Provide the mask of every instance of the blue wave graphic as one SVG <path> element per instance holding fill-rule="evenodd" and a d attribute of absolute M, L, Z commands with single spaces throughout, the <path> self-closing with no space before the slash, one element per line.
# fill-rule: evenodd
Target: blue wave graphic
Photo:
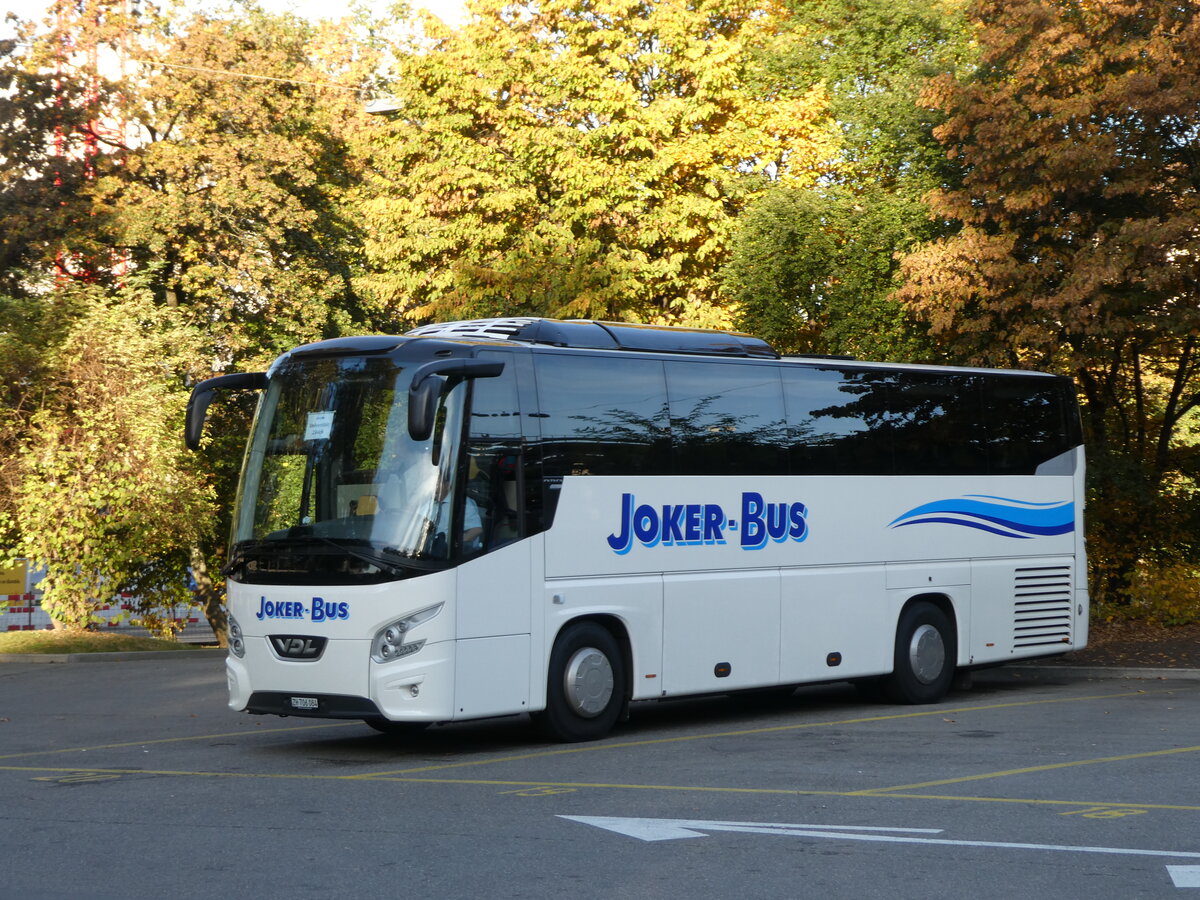
<path fill-rule="evenodd" d="M 1011 538 L 1024 539 L 1070 533 L 1075 529 L 1075 511 L 1073 501 L 1038 503 L 988 495 L 967 495 L 963 497 L 933 501 L 911 509 L 890 522 L 888 527 L 899 527 L 922 524 L 951 524 L 975 529 Z"/>

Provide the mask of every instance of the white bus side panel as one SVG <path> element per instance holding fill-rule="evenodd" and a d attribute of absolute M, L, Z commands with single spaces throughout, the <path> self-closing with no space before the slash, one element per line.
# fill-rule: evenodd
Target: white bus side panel
<path fill-rule="evenodd" d="M 713 571 L 974 559 L 1074 555 L 1082 497 L 1076 495 L 1076 479 L 1069 475 L 1039 476 L 963 477 L 906 476 L 783 477 L 723 476 L 687 477 L 567 477 L 563 482 L 553 527 L 546 534 L 546 577 Z M 787 517 L 788 533 L 761 543 L 748 539 L 761 533 L 770 515 L 760 505 Z M 630 525 L 630 510 L 646 512 L 639 532 Z M 804 532 L 792 524 L 799 503 L 803 508 Z"/>
<path fill-rule="evenodd" d="M 665 576 L 663 580 L 664 593 L 663 694 L 672 695 L 771 685 L 779 682 L 780 571 L 776 570 Z M 716 666 L 728 667 L 728 674 L 721 675 Z"/>
<path fill-rule="evenodd" d="M 454 719 L 464 719 L 524 712 L 529 708 L 531 685 L 526 662 L 530 657 L 533 547 L 538 542 L 526 540 L 514 543 L 457 567 L 458 584 L 456 668 L 454 703 Z"/>
<path fill-rule="evenodd" d="M 557 610 L 550 637 L 564 620 L 620 602 L 618 594 L 628 578 L 661 576 L 664 584 L 662 686 L 667 694 L 772 684 L 771 668 L 781 683 L 862 677 L 891 671 L 897 617 L 907 600 L 926 593 L 949 599 L 958 629 L 959 666 L 1057 652 L 1058 646 L 1026 647 L 1014 654 L 1011 638 L 1001 653 L 996 634 L 1020 628 L 1013 585 L 1016 566 L 1067 565 L 1072 579 L 1083 582 L 1075 561 L 1082 525 L 1082 474 L 982 477 L 593 477 L 564 479 L 554 524 L 544 537 L 548 585 L 567 579 L 588 596 L 575 608 Z M 775 524 L 788 523 L 768 540 L 747 540 L 762 533 L 772 514 Z M 715 678 L 712 667 L 720 661 L 732 664 L 729 678 Z M 755 663 L 734 664 L 734 651 L 756 653 Z M 841 653 L 841 665 L 828 666 L 830 653 Z M 770 628 L 778 628 L 778 640 L 762 640 Z M 632 642 L 647 643 L 631 629 Z"/>
<path fill-rule="evenodd" d="M 453 719 L 469 719 L 523 712 L 528 708 L 529 682 L 525 664 L 530 652 L 530 636 L 526 634 L 459 640 L 456 647 L 456 671 Z"/>
<path fill-rule="evenodd" d="M 780 680 L 784 683 L 828 680 L 882 674 L 891 670 L 895 615 L 890 611 L 885 586 L 884 565 L 858 567 L 825 567 L 797 570 L 785 570 L 782 574 L 782 602 L 780 636 Z M 840 665 L 829 666 L 830 653 L 840 653 Z"/>
<path fill-rule="evenodd" d="M 458 574 L 457 635 L 460 640 L 465 639 L 529 633 L 531 621 L 532 547 L 534 540 L 517 542 L 459 566 L 456 570 Z"/>

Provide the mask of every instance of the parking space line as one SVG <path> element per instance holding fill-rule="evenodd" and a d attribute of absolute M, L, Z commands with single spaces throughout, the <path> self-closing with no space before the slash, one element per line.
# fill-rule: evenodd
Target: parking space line
<path fill-rule="evenodd" d="M 845 793 L 846 797 L 874 797 L 882 799 L 891 798 L 944 801 L 957 801 L 1002 804 L 1017 804 L 1082 807 L 1101 807 L 1109 809 L 1124 809 L 1135 808 L 1141 810 L 1200 811 L 1200 805 L 1145 803 L 1124 801 L 1120 802 L 1103 801 L 987 796 L 904 793 L 875 793 L 858 791 Z"/>
<path fill-rule="evenodd" d="M 1200 752 L 1200 746 L 1184 747 L 1120 755 L 1047 764 L 953 778 L 889 787 L 866 789 L 855 793 L 866 794 L 880 794 L 963 783 L 1059 770 L 1068 768 L 1159 757 L 1180 754 Z"/>
<path fill-rule="evenodd" d="M 8 766 L 0 765 L 0 772 L 37 772 L 53 774 L 88 773 L 100 775 L 137 775 L 216 778 L 242 778 L 317 780 L 331 780 L 338 781 L 353 780 L 348 776 L 290 773 L 263 773 L 179 770 L 80 766 L 67 767 L 35 766 Z"/>
<path fill-rule="evenodd" d="M 155 739 L 89 746 L 39 750 L 0 755 L 0 760 L 20 759 L 33 756 L 91 752 L 132 747 L 148 746 L 247 736 L 323 729 L 342 728 L 361 725 L 359 720 L 347 722 L 338 722 L 276 728 L 259 729 Z"/>
<path fill-rule="evenodd" d="M 600 742 L 515 755 L 432 765 L 364 774 L 350 777 L 366 780 L 460 768 L 464 768 L 558 756 L 662 745 L 721 738 L 752 736 L 820 728 L 943 716 L 973 712 L 1043 705 L 1132 697 L 1147 694 L 1143 689 L 1137 691 L 1069 698 L 1057 698 L 960 707 L 938 707 L 914 712 L 764 727 L 731 731 L 707 732 L 663 738 L 627 741 Z"/>
<path fill-rule="evenodd" d="M 938 705 L 918 711 L 725 731 L 708 732 L 642 740 L 599 742 L 505 756 L 375 772 L 343 777 L 352 780 L 364 780 L 567 755 L 680 743 L 721 738 L 763 735 L 812 729 L 954 715 L 965 713 L 1125 698 L 1151 695 L 1146 689 L 1076 697 L 1058 697 L 1023 701 L 951 707 Z M 0 755 L 0 761 L 47 755 L 93 752 L 143 746 L 157 746 L 225 738 L 356 727 L 362 724 L 358 719 L 274 728 L 261 728 L 237 731 L 114 743 L 89 746 L 28 751 Z M 901 790 L 937 785 L 937 781 L 872 790 Z"/>
<path fill-rule="evenodd" d="M 517 781 L 489 779 L 420 778 L 397 777 L 378 779 L 393 782 L 514 787 L 540 787 L 681 792 L 837 797 L 847 798 L 908 799 L 1081 807 L 1101 807 L 1115 809 L 1135 808 L 1150 810 L 1200 812 L 1200 805 L 1141 803 L 1106 801 L 973 796 L 887 793 L 877 795 L 860 791 L 836 791 L 787 788 L 757 788 L 718 786 L 674 785 L 651 785 L 608 783 L 531 781 Z"/>
<path fill-rule="evenodd" d="M 850 799 L 901 799 L 958 802 L 1122 809 L 1133 807 L 1142 810 L 1200 812 L 1198 805 L 1034 798 L 974 796 L 846 791 L 693 785 L 642 784 L 570 781 L 565 782 L 498 779 L 386 777 L 371 780 L 395 783 L 511 788 L 552 788 L 564 790 L 601 790 L 744 795 L 843 798 Z M 68 775 L 86 773 L 91 775 L 220 778 L 347 782 L 364 782 L 362 778 L 352 775 L 278 773 L 260 773 L 92 767 L 1 766 L 0 772 L 55 774 Z"/>

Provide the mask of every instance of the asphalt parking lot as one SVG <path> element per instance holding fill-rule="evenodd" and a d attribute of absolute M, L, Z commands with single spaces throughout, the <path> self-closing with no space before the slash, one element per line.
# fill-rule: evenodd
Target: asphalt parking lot
<path fill-rule="evenodd" d="M 1065 670 L 998 669 L 976 675 L 974 687 L 936 706 L 900 707 L 864 702 L 845 684 L 804 688 L 783 701 L 754 703 L 723 697 L 634 706 L 632 720 L 604 741 L 579 745 L 546 744 L 519 718 L 444 726 L 404 739 L 380 735 L 360 723 L 254 717 L 227 710 L 222 656 L 60 665 L 0 663 L 0 897 L 342 897 L 346 896 L 509 897 L 1044 897 L 1063 898 L 1200 897 L 1200 680 L 1090 676 Z"/>

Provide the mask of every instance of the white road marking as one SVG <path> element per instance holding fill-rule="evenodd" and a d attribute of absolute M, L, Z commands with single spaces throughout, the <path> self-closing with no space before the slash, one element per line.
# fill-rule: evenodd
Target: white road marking
<path fill-rule="evenodd" d="M 1168 865 L 1167 868 L 1176 888 L 1200 888 L 1200 866 L 1174 866 Z"/>
<path fill-rule="evenodd" d="M 565 819 L 587 824 L 646 841 L 656 841 L 702 837 L 708 836 L 702 831 L 729 831 L 749 833 L 807 836 L 815 830 L 819 836 L 834 836 L 855 832 L 893 832 L 917 834 L 941 834 L 941 829 L 898 828 L 869 826 L 841 826 L 770 823 L 703 821 L 663 819 L 601 817 L 558 816 Z"/>
<path fill-rule="evenodd" d="M 704 832 L 718 831 L 784 835 L 852 841 L 916 844 L 1003 849 L 1200 859 L 1200 852 L 1005 842 L 958 840 L 942 838 L 917 837 L 913 833 L 936 834 L 942 831 L 938 829 L 919 829 L 796 825 L 781 823 L 747 823 L 665 819 L 559 816 L 566 819 L 616 832 L 645 841 L 659 841 L 707 836 Z M 1178 877 L 1200 879 L 1200 866 L 1179 866 L 1170 869 L 1189 870 Z"/>

